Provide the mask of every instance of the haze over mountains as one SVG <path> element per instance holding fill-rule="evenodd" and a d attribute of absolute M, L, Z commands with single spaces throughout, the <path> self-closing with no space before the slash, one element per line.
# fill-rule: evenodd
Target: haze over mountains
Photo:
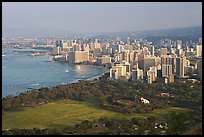
<path fill-rule="evenodd" d="M 90 34 L 98 36 L 103 36 L 110 35 L 114 37 L 119 36 L 126 36 L 126 35 L 138 37 L 138 36 L 142 37 L 153 36 L 166 36 L 171 37 L 176 35 L 183 36 L 202 36 L 202 26 L 197 26 L 193 27 L 182 28 L 164 29 L 156 30 L 134 31 L 116 32 L 98 32 L 92 33 L 76 32 L 63 30 L 57 29 L 50 29 L 34 27 L 15 28 L 3 28 L 2 31 L 3 36 L 25 36 L 32 37 L 32 36 L 36 37 L 61 36 L 83 36 L 86 34 Z"/>

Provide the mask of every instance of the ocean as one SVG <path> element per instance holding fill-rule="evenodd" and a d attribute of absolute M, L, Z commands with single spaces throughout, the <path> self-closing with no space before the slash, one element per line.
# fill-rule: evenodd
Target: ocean
<path fill-rule="evenodd" d="M 65 63 L 61 63 L 53 61 L 47 56 L 30 56 L 29 57 L 30 53 L 25 53 L 15 54 L 14 51 L 27 51 L 24 49 L 20 49 L 2 48 L 2 97 L 7 97 L 5 96 L 11 95 L 15 96 L 22 92 L 25 92 L 32 89 L 38 89 L 42 87 L 52 87 L 61 84 L 75 83 L 79 80 L 89 79 L 93 79 L 98 77 L 102 75 L 105 69 L 94 66 L 86 65 L 77 65 Z M 30 50 L 32 49 L 28 49 L 28 51 Z M 40 51 L 42 50 L 37 50 Z"/>

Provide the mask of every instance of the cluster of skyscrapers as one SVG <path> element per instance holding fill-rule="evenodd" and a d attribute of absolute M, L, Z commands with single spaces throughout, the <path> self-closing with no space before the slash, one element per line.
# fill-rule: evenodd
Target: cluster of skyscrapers
<path fill-rule="evenodd" d="M 76 40 L 71 40 L 67 41 L 57 40 L 54 48 L 53 49 L 53 58 L 63 58 L 66 62 L 71 63 L 82 63 L 87 64 L 98 65 L 106 67 L 110 69 L 110 79 L 131 80 L 136 80 L 145 81 L 148 83 L 152 83 L 155 81 L 161 81 L 165 83 L 174 82 L 174 78 L 189 78 L 188 74 L 196 71 L 199 76 L 200 80 L 202 80 L 202 38 L 199 38 L 198 42 L 194 44 L 194 47 L 190 47 L 189 45 L 183 44 L 181 40 L 177 40 L 173 46 L 173 44 L 165 45 L 159 48 L 146 40 L 138 39 L 140 40 L 135 40 L 131 43 L 128 37 L 126 42 L 124 42 L 118 38 L 114 40 L 98 42 L 98 38 L 92 43 L 80 43 Z M 192 59 L 194 60 L 192 64 Z"/>

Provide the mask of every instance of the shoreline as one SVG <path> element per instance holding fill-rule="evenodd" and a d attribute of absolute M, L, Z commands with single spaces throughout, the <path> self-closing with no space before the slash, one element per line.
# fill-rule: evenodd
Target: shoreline
<path fill-rule="evenodd" d="M 75 83 L 78 83 L 80 81 L 84 81 L 98 79 L 104 75 L 104 74 L 108 72 L 108 68 L 102 67 L 104 66 L 99 66 L 87 64 L 72 64 L 64 62 L 63 65 L 64 63 L 76 66 L 77 65 L 81 65 L 85 66 L 85 65 L 89 67 L 96 68 L 96 69 L 99 68 L 100 70 L 100 72 L 96 74 L 91 75 L 86 77 L 81 76 L 77 78 L 72 80 L 73 81 L 63 81 L 59 83 L 55 85 L 44 86 L 42 85 L 38 87 L 26 87 L 28 88 L 22 91 L 22 90 L 15 92 L 11 92 L 9 95 L 8 93 L 4 94 L 2 92 L 2 98 L 5 98 L 11 95 L 12 96 L 14 97 L 19 95 L 20 93 L 24 93 L 29 92 L 33 90 L 38 90 L 44 87 L 52 88 L 53 87 L 60 85 L 67 85 Z M 52 56 L 48 55 L 44 55 L 40 57 L 44 57 L 47 58 L 50 62 L 51 63 L 56 62 L 61 64 L 63 62 L 54 61 L 51 59 L 49 58 Z M 33 56 L 36 57 L 38 56 Z"/>
<path fill-rule="evenodd" d="M 49 54 L 45 54 L 47 55 L 43 55 L 40 57 L 44 57 L 48 59 L 51 63 L 56 62 L 62 64 L 68 64 L 76 66 L 79 65 L 86 66 L 98 69 L 100 69 L 100 72 L 96 74 L 90 75 L 92 76 L 83 77 L 81 76 L 68 82 L 69 81 L 63 81 L 62 79 L 62 82 L 55 85 L 45 86 L 41 86 L 37 88 L 33 87 L 29 88 L 31 87 L 29 87 L 23 91 L 17 92 L 13 92 L 10 94 L 5 93 L 3 97 L 3 93 L 2 95 L 2 98 L 4 98 L 10 95 L 14 96 L 18 96 L 19 94 L 24 92 L 28 92 L 32 90 L 36 90 L 35 89 L 37 90 L 43 87 L 47 87 L 49 88 L 54 87 L 58 85 L 66 85 L 79 82 L 80 81 L 84 81 L 89 80 L 98 79 L 104 75 L 105 73 L 109 72 L 109 69 L 103 66 L 94 65 L 88 64 L 73 64 L 65 62 L 61 62 L 52 60 L 51 57 L 53 57 Z M 32 56 L 35 57 L 39 57 L 37 56 Z M 22 50 L 24 49 L 19 49 Z"/>

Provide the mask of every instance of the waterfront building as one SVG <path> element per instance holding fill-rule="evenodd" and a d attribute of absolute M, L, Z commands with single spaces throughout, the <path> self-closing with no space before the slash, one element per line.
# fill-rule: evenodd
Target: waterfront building
<path fill-rule="evenodd" d="M 61 47 L 59 46 L 55 47 L 53 47 L 53 54 L 55 55 L 59 55 L 61 51 Z"/>
<path fill-rule="evenodd" d="M 89 60 L 89 52 L 87 51 L 70 51 L 69 54 L 69 63 L 79 63 L 84 62 Z"/>

